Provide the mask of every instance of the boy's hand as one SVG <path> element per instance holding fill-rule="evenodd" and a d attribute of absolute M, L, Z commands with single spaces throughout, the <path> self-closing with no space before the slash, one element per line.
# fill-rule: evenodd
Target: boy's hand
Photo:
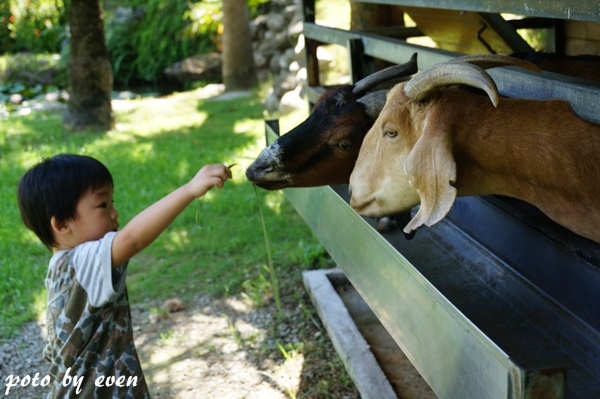
<path fill-rule="evenodd" d="M 215 187 L 222 188 L 225 182 L 232 177 L 231 170 L 226 166 L 222 164 L 209 164 L 202 167 L 188 184 L 192 192 L 195 197 L 200 197 L 206 194 L 211 188 Z"/>

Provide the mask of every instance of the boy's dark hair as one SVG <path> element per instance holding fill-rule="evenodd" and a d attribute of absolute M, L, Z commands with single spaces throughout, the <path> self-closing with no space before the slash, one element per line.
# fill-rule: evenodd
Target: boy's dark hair
<path fill-rule="evenodd" d="M 34 232 L 46 247 L 50 249 L 56 245 L 51 226 L 51 220 L 53 216 L 60 222 L 77 218 L 76 209 L 79 199 L 90 190 L 98 189 L 108 185 L 113 186 L 113 179 L 108 169 L 99 161 L 88 156 L 69 154 L 60 154 L 53 157 L 45 159 L 25 173 L 19 183 L 17 195 L 21 218 L 25 226 Z"/>

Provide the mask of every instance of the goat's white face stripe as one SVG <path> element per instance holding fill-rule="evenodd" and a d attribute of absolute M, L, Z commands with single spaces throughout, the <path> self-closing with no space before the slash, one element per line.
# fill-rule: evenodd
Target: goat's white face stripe
<path fill-rule="evenodd" d="M 283 163 L 281 158 L 282 154 L 282 150 L 278 143 L 274 142 L 269 146 L 263 149 L 258 158 L 263 162 L 272 165 L 276 169 L 280 169 Z"/>
<path fill-rule="evenodd" d="M 263 149 L 255 161 L 255 164 L 262 165 L 269 165 L 269 168 L 264 171 L 264 174 L 261 175 L 261 179 L 267 181 L 276 181 L 285 180 L 289 184 L 293 183 L 293 176 L 289 173 L 282 173 L 281 170 L 284 167 L 284 163 L 282 159 L 283 150 L 277 142 L 275 142 Z"/>

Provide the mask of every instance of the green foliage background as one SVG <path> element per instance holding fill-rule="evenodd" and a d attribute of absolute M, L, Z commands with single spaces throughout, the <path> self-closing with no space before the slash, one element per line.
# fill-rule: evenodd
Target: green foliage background
<path fill-rule="evenodd" d="M 176 62 L 193 55 L 218 50 L 219 33 L 222 16 L 222 1 L 208 0 L 197 2 L 181 0 L 149 0 L 144 2 L 134 1 L 130 3 L 134 8 L 136 16 L 123 23 L 114 19 L 114 10 L 107 10 L 106 39 L 113 66 L 116 85 L 127 84 L 136 79 L 151 82 L 155 82 L 161 78 L 162 71 Z M 257 15 L 268 1 L 264 0 L 253 0 L 248 3 L 252 15 Z"/>
<path fill-rule="evenodd" d="M 115 84 L 119 86 L 125 86 L 133 82 L 146 82 L 155 83 L 164 78 L 163 70 L 174 63 L 190 56 L 216 50 L 218 41 L 221 18 L 221 1 L 211 0 L 198 1 L 178 0 L 126 0 L 122 1 L 102 1 L 104 12 L 106 42 L 113 65 Z M 69 0 L 7 0 L 0 2 L 0 53 L 13 54 L 24 52 L 39 54 L 62 54 L 64 66 L 69 54 L 68 8 Z M 265 9 L 268 0 L 253 0 L 248 2 L 251 14 L 255 15 Z M 130 10 L 130 17 L 122 17 Z"/>
<path fill-rule="evenodd" d="M 197 90 L 166 97 L 114 102 L 118 126 L 104 135 L 95 132 L 69 133 L 62 128 L 62 112 L 37 112 L 25 117 L 11 117 L 0 121 L 0 201 L 3 205 L 0 228 L 0 341 L 14 332 L 21 323 L 43 315 L 45 300 L 44 278 L 50 254 L 21 223 L 16 202 L 16 188 L 23 172 L 43 158 L 63 152 L 86 154 L 98 158 L 111 170 L 115 183 L 115 202 L 122 226 L 140 211 L 190 179 L 200 167 L 208 163 L 237 164 L 233 169 L 234 178 L 221 190 L 211 190 L 206 196 L 190 205 L 158 240 L 131 261 L 128 278 L 129 295 L 132 303 L 155 307 L 167 298 L 178 296 L 184 299 L 202 294 L 229 295 L 244 293 L 258 303 L 273 296 L 273 280 L 266 259 L 266 251 L 258 205 L 260 200 L 271 243 L 272 259 L 278 278 L 300 285 L 302 267 L 328 266 L 328 257 L 311 232 L 280 192 L 256 191 L 244 176 L 245 169 L 264 146 L 264 131 L 261 102 L 258 95 L 231 101 L 208 101 L 200 99 Z"/>
<path fill-rule="evenodd" d="M 62 0 L 8 0 L 2 2 L 0 6 L 0 40 L 3 52 L 11 53 L 24 51 L 36 53 L 55 53 L 60 51 L 63 41 L 66 37 L 65 28 L 68 18 L 65 12 L 67 4 Z"/>

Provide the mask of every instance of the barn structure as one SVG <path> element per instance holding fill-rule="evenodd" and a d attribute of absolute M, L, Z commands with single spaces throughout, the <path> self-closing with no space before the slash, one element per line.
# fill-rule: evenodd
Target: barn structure
<path fill-rule="evenodd" d="M 447 217 L 433 227 L 420 229 L 412 241 L 406 240 L 400 231 L 379 234 L 374 227 L 374 221 L 361 217 L 348 206 L 347 187 L 326 187 L 285 189 L 286 196 L 438 397 L 462 399 L 469 398 L 600 398 L 600 246 L 575 235 L 555 224 L 530 205 L 508 198 L 494 197 L 464 197 L 458 199 Z M 309 99 L 313 103 L 321 86 L 317 47 L 329 44 L 341 45 L 348 49 L 351 78 L 355 81 L 377 69 L 379 62 L 404 63 L 416 52 L 420 69 L 466 54 L 487 53 L 511 54 L 531 51 L 530 45 L 519 33 L 520 29 L 544 29 L 551 33 L 550 50 L 559 54 L 600 54 L 600 4 L 592 1 L 468 0 L 362 0 L 357 3 L 394 7 L 410 16 L 417 26 L 370 27 L 357 31 L 332 28 L 315 24 L 315 0 L 304 0 Z M 583 78 L 548 72 L 539 75 L 511 68 L 490 70 L 502 96 L 568 99 L 579 117 L 600 124 L 600 84 Z M 408 43 L 407 38 L 428 35 L 438 46 L 434 48 Z M 268 140 L 273 140 L 272 129 L 268 128 Z M 508 13 L 521 17 L 507 19 Z"/>

